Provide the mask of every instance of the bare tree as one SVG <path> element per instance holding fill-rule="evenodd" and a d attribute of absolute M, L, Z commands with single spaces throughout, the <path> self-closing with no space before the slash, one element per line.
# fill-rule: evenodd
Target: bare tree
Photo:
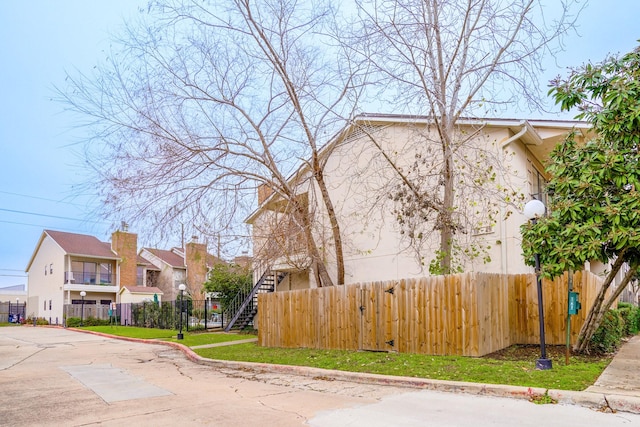
<path fill-rule="evenodd" d="M 91 75 L 68 75 L 69 87 L 58 91 L 65 103 L 83 116 L 94 137 L 86 144 L 85 159 L 96 174 L 91 184 L 97 186 L 111 215 L 150 219 L 156 229 L 178 219 L 210 235 L 240 236 L 239 225 L 254 205 L 253 196 L 258 185 L 266 185 L 297 219 L 304 237 L 308 257 L 319 287 L 334 284 L 316 241 L 314 217 L 298 196 L 302 192 L 316 189 L 329 219 L 335 256 L 336 283 L 344 284 L 344 267 L 340 227 L 324 180 L 322 143 L 351 117 L 358 92 L 359 69 L 335 43 L 336 12 L 331 3 L 313 4 L 291 0 L 237 0 L 215 1 L 163 0 L 152 2 L 140 22 L 130 23 L 118 43 L 119 48 Z M 303 161 L 306 173 L 289 177 Z"/>
<path fill-rule="evenodd" d="M 377 72 L 381 98 L 391 100 L 387 103 L 398 111 L 430 117 L 431 125 L 424 133 L 423 147 L 416 152 L 416 160 L 422 164 L 411 173 L 400 165 L 393 166 L 399 173 L 399 185 L 395 196 L 400 227 L 408 226 L 407 235 L 423 236 L 427 233 L 414 229 L 417 222 L 439 234 L 439 243 L 432 267 L 432 272 L 449 273 L 454 269 L 451 255 L 455 252 L 457 235 L 466 228 L 459 212 L 461 193 L 460 187 L 475 181 L 473 174 L 461 173 L 472 139 L 466 129 L 457 125 L 460 120 L 488 114 L 493 115 L 504 106 L 513 106 L 524 99 L 533 107 L 541 107 L 538 76 L 541 72 L 541 60 L 545 54 L 555 53 L 560 46 L 561 37 L 574 26 L 576 16 L 564 1 L 557 9 L 559 13 L 550 20 L 544 14 L 540 0 L 357 0 L 361 31 L 348 44 L 362 55 Z M 577 2 L 571 2 L 579 12 L 582 6 Z M 479 158 L 478 150 L 472 157 Z M 477 169 L 478 162 L 470 166 Z"/>

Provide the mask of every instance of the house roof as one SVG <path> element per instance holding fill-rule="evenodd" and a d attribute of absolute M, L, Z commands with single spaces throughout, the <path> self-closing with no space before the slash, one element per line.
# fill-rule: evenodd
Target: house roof
<path fill-rule="evenodd" d="M 150 261 L 145 258 L 140 254 L 138 254 L 137 257 L 137 265 L 139 266 L 143 266 L 147 267 L 147 269 L 157 270 L 157 267 Z"/>
<path fill-rule="evenodd" d="M 42 243 L 46 237 L 51 238 L 66 254 L 87 257 L 114 260 L 120 260 L 120 258 L 111 248 L 110 243 L 101 241 L 94 236 L 50 230 L 44 230 L 29 261 L 25 271 L 28 271 Z"/>
<path fill-rule="evenodd" d="M 131 293 L 134 294 L 147 294 L 154 295 L 152 294 L 164 295 L 164 294 L 159 288 L 155 287 L 135 286 L 130 286 L 126 285 L 121 287 L 120 293 L 122 293 L 125 289 Z"/>
<path fill-rule="evenodd" d="M 183 257 L 173 251 L 169 250 L 165 250 L 152 248 L 143 248 L 159 258 L 164 262 L 169 265 L 175 268 L 186 268 Z"/>
<path fill-rule="evenodd" d="M 525 129 L 529 130 L 520 134 L 526 144 L 539 145 L 542 141 L 535 128 L 575 129 L 586 135 L 592 127 L 587 121 L 565 120 L 541 120 L 533 119 L 529 120 L 502 118 L 459 118 L 456 124 L 463 126 L 482 126 L 507 128 L 516 134 Z M 327 156 L 336 145 L 348 139 L 352 134 L 357 133 L 360 126 L 374 125 L 379 126 L 386 126 L 396 124 L 426 124 L 433 123 L 433 117 L 427 116 L 373 113 L 362 113 L 355 118 L 328 141 L 320 150 L 320 156 Z M 274 190 L 244 221 L 251 224 L 263 209 L 280 196 Z M 301 176 L 309 167 L 309 162 L 303 162 L 299 168 L 287 179 L 291 182 Z"/>

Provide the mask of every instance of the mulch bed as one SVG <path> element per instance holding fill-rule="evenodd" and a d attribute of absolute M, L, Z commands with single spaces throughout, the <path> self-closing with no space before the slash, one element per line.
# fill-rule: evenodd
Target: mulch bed
<path fill-rule="evenodd" d="M 488 354 L 482 357 L 498 360 L 520 361 L 533 360 L 540 358 L 541 353 L 539 345 L 514 345 L 493 353 Z M 546 345 L 547 358 L 554 360 L 565 360 L 566 347 L 561 345 Z M 570 356 L 579 360 L 594 362 L 604 359 L 609 359 L 613 357 L 613 354 L 599 354 L 577 355 L 570 351 Z"/>

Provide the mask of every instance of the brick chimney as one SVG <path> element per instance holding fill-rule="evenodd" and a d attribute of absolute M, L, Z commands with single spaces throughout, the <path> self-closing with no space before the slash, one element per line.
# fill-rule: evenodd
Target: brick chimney
<path fill-rule="evenodd" d="M 205 243 L 198 243 L 197 237 L 193 236 L 191 241 L 185 245 L 185 261 L 187 278 L 186 283 L 192 295 L 197 298 L 204 298 L 203 287 L 204 282 L 207 280 L 207 248 Z"/>
<path fill-rule="evenodd" d="M 112 249 L 121 259 L 119 267 L 119 280 L 120 286 L 135 286 L 137 282 L 137 234 L 130 233 L 125 229 L 124 231 L 118 230 L 112 233 L 111 244 Z"/>
<path fill-rule="evenodd" d="M 266 184 L 261 184 L 258 188 L 258 203 L 259 207 L 273 192 L 273 189 Z"/>

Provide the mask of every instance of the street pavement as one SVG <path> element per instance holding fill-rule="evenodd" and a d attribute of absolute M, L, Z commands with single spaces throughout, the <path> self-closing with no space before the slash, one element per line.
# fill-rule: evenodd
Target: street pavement
<path fill-rule="evenodd" d="M 634 339 L 624 346 L 617 368 L 618 355 L 605 373 L 592 391 L 577 393 L 559 392 L 561 405 L 534 405 L 526 400 L 527 394 L 538 391 L 504 386 L 494 386 L 366 375 L 306 368 L 214 361 L 201 358 L 182 346 L 154 344 L 112 338 L 59 328 L 0 327 L 0 425 L 19 426 L 141 425 L 294 426 L 336 427 L 341 426 L 485 426 L 624 426 L 640 425 L 640 414 L 626 411 L 637 407 L 628 402 L 640 397 L 640 340 Z M 627 399 L 626 408 L 611 412 L 611 401 L 622 395 Z M 616 389 L 616 371 L 625 375 L 624 390 Z"/>

